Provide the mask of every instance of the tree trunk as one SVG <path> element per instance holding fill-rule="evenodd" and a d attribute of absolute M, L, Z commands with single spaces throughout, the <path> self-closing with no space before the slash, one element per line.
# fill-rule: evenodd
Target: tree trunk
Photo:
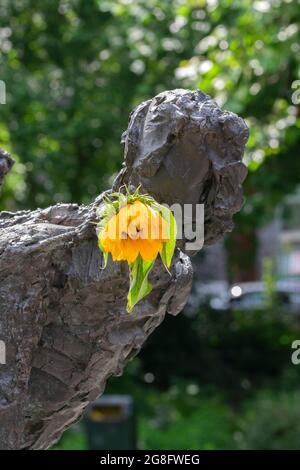
<path fill-rule="evenodd" d="M 177 248 L 169 275 L 158 260 L 150 276 L 153 287 L 151 294 L 139 303 L 130 315 L 126 314 L 126 298 L 128 287 L 128 269 L 126 264 L 109 262 L 106 270 L 100 270 L 102 256 L 98 248 L 94 224 L 97 220 L 97 210 L 102 204 L 103 194 L 90 205 L 60 204 L 43 210 L 0 213 L 0 339 L 6 344 L 6 364 L 0 366 L 0 449 L 45 449 L 52 445 L 66 428 L 80 418 L 84 408 L 104 390 L 106 380 L 113 375 L 120 375 L 125 365 L 140 349 L 145 340 L 162 321 L 166 312 L 176 314 L 181 311 L 188 297 L 192 279 L 192 269 L 189 257 Z M 222 112 L 208 96 L 200 92 L 175 90 L 163 93 L 137 107 L 131 116 L 128 129 L 122 138 L 126 148 L 124 166 L 114 184 L 114 190 L 126 182 L 130 190 L 141 184 L 141 192 L 147 192 L 160 202 L 173 203 L 205 203 L 205 241 L 210 244 L 232 228 L 231 216 L 241 207 L 241 184 L 245 176 L 245 169 L 241 161 L 248 131 L 242 119 L 231 113 Z M 7 154 L 0 153 L 0 183 L 13 164 Z"/>

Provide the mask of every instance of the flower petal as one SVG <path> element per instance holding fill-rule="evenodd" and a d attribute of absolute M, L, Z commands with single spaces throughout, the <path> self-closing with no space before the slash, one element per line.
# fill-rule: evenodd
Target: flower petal
<path fill-rule="evenodd" d="M 149 261 L 155 259 L 162 248 L 162 242 L 158 240 L 148 240 L 141 239 L 137 240 L 141 257 L 146 261 Z"/>

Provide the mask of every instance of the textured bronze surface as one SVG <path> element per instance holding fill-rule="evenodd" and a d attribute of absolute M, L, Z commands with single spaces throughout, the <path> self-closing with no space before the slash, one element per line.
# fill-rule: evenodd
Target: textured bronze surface
<path fill-rule="evenodd" d="M 104 390 L 106 381 L 111 375 L 120 375 L 125 365 L 137 353 L 148 336 L 162 321 L 166 313 L 178 314 L 188 298 L 192 280 L 192 269 L 189 257 L 177 248 L 169 276 L 158 260 L 149 278 L 154 287 L 151 294 L 137 305 L 132 314 L 125 314 L 128 285 L 128 272 L 126 263 L 110 263 L 105 271 L 100 270 L 101 258 L 95 231 L 96 209 L 101 205 L 103 194 L 90 205 L 60 204 L 43 210 L 0 213 L 0 339 L 5 341 L 7 350 L 7 365 L 0 365 L 0 449 L 46 449 L 56 441 L 64 430 L 81 417 L 84 408 Z M 114 183 L 114 191 L 126 182 L 131 189 L 142 183 L 142 189 L 163 203 L 205 203 L 205 244 L 213 243 L 232 227 L 232 215 L 240 209 L 242 201 L 241 184 L 247 173 L 241 160 L 248 134 L 244 121 L 232 113 L 222 112 L 211 98 L 199 91 L 174 90 L 161 94 L 137 107 L 131 115 L 128 128 L 121 139 L 125 145 L 124 166 Z M 0 153 L 0 183 L 12 164 L 7 154 Z"/>

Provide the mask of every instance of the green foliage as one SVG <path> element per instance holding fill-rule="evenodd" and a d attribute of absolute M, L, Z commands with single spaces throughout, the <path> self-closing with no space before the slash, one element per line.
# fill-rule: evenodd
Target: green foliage
<path fill-rule="evenodd" d="M 265 302 L 267 308 L 272 308 L 276 299 L 276 283 L 275 268 L 273 259 L 268 257 L 263 259 L 263 273 L 262 278 L 264 286 Z"/>
<path fill-rule="evenodd" d="M 138 406 L 140 446 L 147 449 L 157 449 L 176 448 L 180 449 L 281 448 L 299 448 L 298 402 L 299 370 L 291 362 L 291 342 L 299 336 L 300 327 L 299 320 L 281 311 L 271 310 L 252 312 L 216 312 L 203 308 L 194 319 L 182 315 L 176 318 L 169 316 L 151 336 L 137 359 L 133 361 L 123 377 L 109 380 L 107 393 L 131 393 Z"/>
<path fill-rule="evenodd" d="M 300 448 L 299 440 L 300 432 L 300 414 L 299 403 L 300 397 L 299 392 L 274 393 L 265 391 L 259 394 L 255 399 L 245 405 L 245 411 L 239 420 L 239 430 L 236 434 L 236 447 L 242 449 L 274 450 L 283 449 L 288 450 Z"/>
<path fill-rule="evenodd" d="M 151 393 L 151 400 L 152 412 L 150 416 L 142 416 L 140 423 L 140 446 L 144 449 L 187 449 L 195 450 L 199 449 L 206 450 L 231 448 L 232 442 L 232 435 L 234 428 L 234 423 L 233 414 L 228 406 L 217 396 L 210 398 L 202 397 L 201 395 L 193 396 L 188 393 L 189 389 L 194 393 L 193 383 L 186 387 L 174 387 L 169 393 Z"/>
<path fill-rule="evenodd" d="M 247 154 L 250 174 L 246 182 L 246 204 L 243 212 L 238 218 L 241 224 L 251 227 L 266 220 L 284 194 L 291 191 L 298 181 L 299 161 L 296 157 L 299 145 L 299 121 L 297 105 L 292 103 L 293 84 L 299 77 L 299 7 L 297 2 L 278 0 L 274 3 L 246 0 L 239 2 L 231 0 L 209 2 L 195 0 L 183 1 L 139 0 L 135 1 L 113 0 L 2 0 L 0 8 L 1 41 L 0 78 L 7 84 L 7 105 L 1 106 L 0 143 L 17 158 L 17 164 L 7 182 L 1 201 L 2 208 L 45 206 L 56 201 L 72 201 L 87 202 L 110 184 L 111 175 L 119 169 L 122 156 L 119 141 L 121 133 L 126 127 L 129 112 L 137 103 L 163 90 L 178 87 L 198 87 L 214 96 L 225 108 L 239 113 L 246 118 L 251 130 Z"/>
<path fill-rule="evenodd" d="M 137 258 L 130 266 L 130 285 L 127 300 L 127 312 L 130 313 L 138 302 L 150 293 L 152 289 L 152 284 L 148 280 L 148 276 L 154 264 L 155 260 L 147 261 L 143 260 L 139 254 Z"/>
<path fill-rule="evenodd" d="M 193 319 L 180 316 L 175 319 L 170 317 L 155 331 L 138 357 L 128 365 L 122 377 L 110 378 L 105 393 L 131 394 L 137 407 L 138 427 L 138 447 L 145 449 L 300 449 L 299 438 L 299 367 L 291 364 L 291 344 L 294 338 L 299 337 L 300 323 L 279 312 L 268 311 L 260 312 L 242 312 L 231 315 L 227 312 L 214 312 L 206 310 Z M 84 434 L 75 427 L 74 431 L 68 431 L 59 443 L 58 448 L 69 448 L 75 438 L 81 447 L 84 440 Z"/>
<path fill-rule="evenodd" d="M 139 397 L 136 401 L 138 408 L 138 448 L 147 450 L 178 449 L 201 450 L 244 449 L 272 450 L 281 449 L 300 449 L 299 438 L 300 431 L 299 400 L 299 392 L 295 391 L 276 392 L 266 389 L 256 392 L 251 399 L 244 401 L 240 408 L 230 407 L 220 393 L 215 392 L 208 397 L 200 393 L 195 384 L 185 384 L 181 383 L 162 393 L 152 388 L 145 386 L 140 391 Z M 75 449 L 82 450 L 88 448 L 83 426 L 76 425 L 63 435 L 59 443 L 54 446 L 54 450 Z M 118 381 L 119 386 L 115 387 L 117 392 L 124 391 L 124 382 L 128 383 L 126 392 L 132 390 L 136 395 L 137 383 L 130 383 L 127 376 Z"/>
<path fill-rule="evenodd" d="M 0 10 L 0 25 L 3 36 L 1 48 L 0 77 L 7 85 L 7 104 L 1 107 L 2 144 L 22 161 L 24 182 L 22 190 L 7 185 L 2 205 L 20 207 L 44 206 L 57 201 L 72 201 L 87 202 L 109 185 L 111 175 L 120 168 L 122 153 L 119 142 L 122 132 L 127 126 L 128 116 L 133 107 L 141 101 L 165 89 L 172 88 L 181 84 L 174 76 L 174 70 L 197 42 L 198 33 L 191 28 L 171 32 L 170 28 L 178 16 L 187 13 L 190 18 L 194 1 L 186 9 L 179 0 L 172 4 L 155 0 L 131 2 L 120 0 L 71 0 L 2 0 Z"/>
<path fill-rule="evenodd" d="M 279 380 L 283 371 L 287 368 L 295 370 L 290 361 L 292 341 L 298 338 L 300 329 L 299 320 L 293 318 L 284 312 L 276 310 L 247 312 L 221 312 L 202 307 L 198 315 L 193 318 L 188 318 L 183 315 L 175 318 L 167 317 L 157 330 L 152 335 L 144 347 L 140 355 L 142 372 L 155 374 L 155 386 L 162 390 L 167 389 L 181 378 L 195 382 L 203 390 L 209 390 L 213 387 L 222 391 L 230 400 L 239 401 L 258 387 L 266 386 L 270 383 Z"/>
<path fill-rule="evenodd" d="M 83 450 L 87 449 L 87 439 L 82 427 L 79 425 L 75 425 L 70 429 L 64 433 L 63 437 L 57 444 L 52 447 L 52 450 Z"/>
<path fill-rule="evenodd" d="M 300 76 L 300 55 L 299 6 L 297 2 L 286 0 L 279 0 L 275 2 L 265 2 L 246 0 L 239 2 L 228 0 L 224 2 L 212 2 L 207 5 L 209 16 L 205 10 L 200 29 L 206 29 L 206 33 L 197 46 L 192 58 L 183 63 L 179 72 L 185 86 L 197 86 L 211 94 L 226 108 L 240 114 L 246 119 L 251 132 L 246 157 L 250 173 L 245 183 L 246 191 L 246 201 L 244 210 L 239 217 L 239 221 L 250 228 L 253 223 L 265 223 L 267 217 L 273 214 L 274 207 L 286 193 L 291 192 L 299 180 L 299 162 L 296 157 L 300 134 L 299 99 L 294 93 L 293 85 Z"/>

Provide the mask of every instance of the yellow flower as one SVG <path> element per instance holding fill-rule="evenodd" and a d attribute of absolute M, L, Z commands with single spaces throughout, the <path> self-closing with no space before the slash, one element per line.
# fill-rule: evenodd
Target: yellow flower
<path fill-rule="evenodd" d="M 139 194 L 139 186 L 132 195 L 125 186 L 127 195 L 120 191 L 105 198 L 97 230 L 99 247 L 103 254 L 103 269 L 107 264 L 109 252 L 111 254 L 113 261 L 127 261 L 129 265 L 130 280 L 127 298 L 127 312 L 131 312 L 136 304 L 151 292 L 152 286 L 148 279 L 149 274 L 154 265 L 156 259 L 159 253 L 163 264 L 168 272 L 171 264 L 176 244 L 177 227 L 175 218 L 169 209 L 155 201 L 151 196 Z"/>
<path fill-rule="evenodd" d="M 149 206 L 138 200 L 121 208 L 119 212 L 111 217 L 104 227 L 101 237 L 101 241 L 103 248 L 106 252 L 110 252 L 114 261 L 126 260 L 131 265 L 137 258 L 139 254 L 144 261 L 151 261 L 160 253 L 163 247 L 163 243 L 169 240 L 168 229 L 167 224 L 158 211 L 156 211 Z"/>

